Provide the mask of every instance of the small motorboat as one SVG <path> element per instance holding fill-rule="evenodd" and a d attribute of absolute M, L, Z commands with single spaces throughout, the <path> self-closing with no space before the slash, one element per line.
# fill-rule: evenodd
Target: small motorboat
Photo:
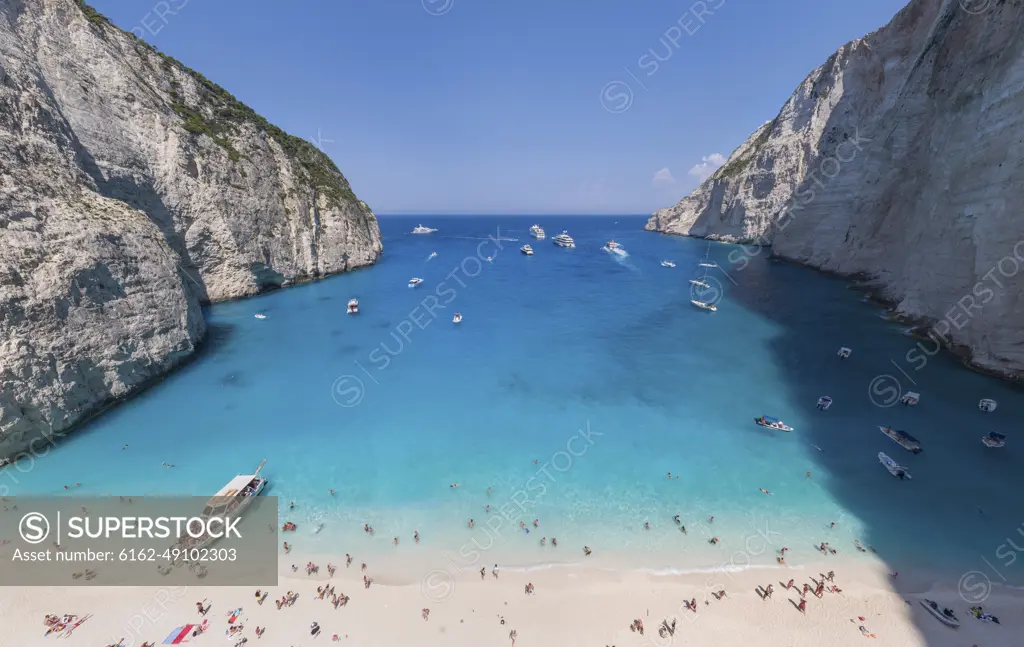
<path fill-rule="evenodd" d="M 762 416 L 758 418 L 754 418 L 755 423 L 763 427 L 788 432 L 793 431 L 793 428 L 787 425 L 777 418 L 766 416 Z"/>
<path fill-rule="evenodd" d="M 908 392 L 900 398 L 901 403 L 908 406 L 913 406 L 917 405 L 920 399 L 920 394 L 912 391 Z"/>
<path fill-rule="evenodd" d="M 534 252 L 532 248 L 528 243 L 520 248 L 520 250 L 523 254 L 528 255 L 534 255 Z"/>
<path fill-rule="evenodd" d="M 689 283 L 700 288 L 705 289 L 709 289 L 712 287 L 706 281 L 699 279 L 690 279 Z"/>
<path fill-rule="evenodd" d="M 997 402 L 991 399 L 986 398 L 980 400 L 978 405 L 979 409 L 984 412 L 990 412 L 994 411 L 997 407 Z"/>
<path fill-rule="evenodd" d="M 987 436 L 982 437 L 982 441 L 985 446 L 992 448 L 1001 448 L 1005 446 L 1006 435 L 995 432 L 990 432 Z"/>
<path fill-rule="evenodd" d="M 408 285 L 409 288 L 414 288 L 423 282 L 423 279 L 414 277 L 414 278 L 410 279 Z"/>
<path fill-rule="evenodd" d="M 428 256 L 427 261 L 429 261 L 436 257 L 437 256 L 437 252 L 433 252 Z"/>
<path fill-rule="evenodd" d="M 955 617 L 955 613 L 950 608 L 940 608 L 935 601 L 925 599 L 920 601 L 921 606 L 942 623 L 954 629 L 959 628 L 961 622 Z"/>
<path fill-rule="evenodd" d="M 841 359 L 845 359 L 849 358 L 852 353 L 851 349 L 847 347 L 841 347 L 837 354 Z"/>
<path fill-rule="evenodd" d="M 833 402 L 832 398 L 828 396 L 823 396 L 818 399 L 817 404 L 817 408 L 820 410 L 828 410 L 832 406 Z"/>
<path fill-rule="evenodd" d="M 919 441 L 905 431 L 895 430 L 890 427 L 884 426 L 878 426 L 879 430 L 905 449 L 915 454 L 919 453 L 923 450 Z"/>
<path fill-rule="evenodd" d="M 463 317 L 460 313 L 455 313 L 453 320 L 452 320 L 454 324 L 458 324 L 462 321 Z"/>
<path fill-rule="evenodd" d="M 486 261 L 489 262 L 493 262 L 493 258 L 489 256 L 487 258 L 486 256 Z"/>
<path fill-rule="evenodd" d="M 624 256 L 627 255 L 626 250 L 617 242 L 613 240 L 609 240 L 602 248 L 602 250 L 607 252 L 616 254 Z"/>
<path fill-rule="evenodd" d="M 691 299 L 691 304 L 701 309 L 712 312 L 717 311 L 717 307 L 714 303 L 707 302 Z"/>
<path fill-rule="evenodd" d="M 898 477 L 902 480 L 912 478 L 905 468 L 894 461 L 883 452 L 879 452 L 878 457 L 881 464 L 893 475 Z"/>
<path fill-rule="evenodd" d="M 669 260 L 664 260 L 661 262 L 661 266 L 666 267 L 673 268 L 677 267 L 675 263 Z"/>
<path fill-rule="evenodd" d="M 266 317 L 266 315 L 261 313 L 258 313 L 254 315 L 255 318 L 260 319 L 265 319 Z"/>
<path fill-rule="evenodd" d="M 359 314 L 359 304 L 357 299 L 353 298 L 348 302 L 347 307 L 347 314 Z"/>

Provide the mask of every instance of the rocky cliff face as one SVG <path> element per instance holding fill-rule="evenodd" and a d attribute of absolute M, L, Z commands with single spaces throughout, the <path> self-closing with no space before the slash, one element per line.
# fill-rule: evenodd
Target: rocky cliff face
<path fill-rule="evenodd" d="M 112 25 L 79 0 L 1 0 L 0 5 L 0 458 L 23 450 L 37 437 L 59 434 L 171 369 L 194 351 L 206 332 L 200 304 L 243 296 L 373 263 L 382 250 L 376 216 L 354 194 L 334 164 L 311 144 L 283 133 L 215 84 Z"/>
<path fill-rule="evenodd" d="M 646 229 L 737 242 L 771 244 L 773 255 L 838 273 L 870 275 L 881 295 L 895 304 L 897 313 L 933 324 L 933 334 L 947 343 L 966 346 L 975 365 L 1006 374 L 1024 374 L 1024 215 L 1024 0 L 912 0 L 886 27 L 842 47 L 803 81 L 775 118 L 756 131 L 709 180 L 675 206 L 654 213 Z"/>

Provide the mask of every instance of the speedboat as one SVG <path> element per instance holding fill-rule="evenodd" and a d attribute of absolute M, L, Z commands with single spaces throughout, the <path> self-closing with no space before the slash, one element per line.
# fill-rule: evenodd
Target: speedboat
<path fill-rule="evenodd" d="M 793 431 L 793 428 L 787 425 L 777 418 L 768 416 L 762 416 L 758 418 L 754 418 L 755 423 L 764 427 L 787 432 Z"/>
<path fill-rule="evenodd" d="M 701 279 L 692 279 L 688 281 L 693 285 L 705 289 L 710 289 L 711 286 L 705 281 Z"/>
<path fill-rule="evenodd" d="M 916 454 L 921 452 L 922 448 L 918 440 L 904 431 L 891 429 L 891 427 L 879 426 L 880 431 L 902 447 Z"/>
<path fill-rule="evenodd" d="M 1005 446 L 1006 435 L 995 432 L 990 432 L 987 436 L 982 437 L 982 441 L 985 446 L 992 448 L 1001 448 Z"/>
<path fill-rule="evenodd" d="M 528 243 L 520 248 L 520 250 L 523 254 L 528 255 L 532 255 L 535 253 L 534 252 L 532 248 Z"/>
<path fill-rule="evenodd" d="M 910 479 L 912 478 L 906 468 L 898 464 L 883 452 L 879 452 L 878 457 L 880 462 L 892 475 L 897 476 L 901 479 Z"/>
<path fill-rule="evenodd" d="M 908 406 L 914 406 L 919 403 L 920 398 L 920 394 L 910 391 L 912 392 L 908 392 L 900 398 L 901 403 Z"/>
<path fill-rule="evenodd" d="M 454 324 L 457 324 L 461 322 L 463 317 L 462 317 L 461 313 L 455 313 L 453 320 L 452 320 Z"/>
<path fill-rule="evenodd" d="M 436 257 L 437 256 L 437 252 L 433 252 L 428 256 L 427 261 L 429 261 Z"/>
<path fill-rule="evenodd" d="M 266 317 L 266 315 L 261 313 L 258 313 L 254 315 L 255 318 L 260 319 L 265 319 Z"/>
<path fill-rule="evenodd" d="M 987 398 L 980 400 L 978 406 L 980 411 L 986 412 L 990 412 L 994 411 L 997 407 L 997 402 L 991 399 Z"/>
<path fill-rule="evenodd" d="M 712 303 L 691 299 L 691 304 L 701 309 L 712 312 L 717 311 L 716 305 Z"/>
<path fill-rule="evenodd" d="M 676 267 L 675 263 L 671 261 L 667 260 L 663 260 L 661 263 L 662 266 L 672 268 Z"/>
<path fill-rule="evenodd" d="M 620 255 L 626 255 L 626 251 L 620 244 L 613 240 L 609 240 L 606 244 L 602 249 L 602 250 L 610 253 L 614 253 Z"/>
<path fill-rule="evenodd" d="M 574 240 L 568 235 L 566 231 L 563 231 L 562 233 L 555 236 L 552 239 L 555 245 L 565 248 L 574 248 L 575 246 Z"/>
<path fill-rule="evenodd" d="M 936 602 L 928 599 L 920 600 L 921 606 L 925 608 L 930 614 L 944 624 L 952 628 L 959 628 L 960 624 L 959 620 L 955 617 L 955 613 L 950 608 L 940 608 Z"/>
<path fill-rule="evenodd" d="M 850 348 L 845 347 L 841 347 L 838 352 L 837 356 L 843 359 L 849 358 L 852 352 Z"/>
<path fill-rule="evenodd" d="M 437 229 L 426 227 L 420 224 L 415 227 L 412 231 L 413 234 L 429 234 L 437 231 Z"/>
<path fill-rule="evenodd" d="M 423 282 L 423 279 L 414 277 L 415 278 L 410 279 L 408 286 L 409 288 L 413 288 L 417 286 Z"/>
<path fill-rule="evenodd" d="M 833 402 L 832 398 L 828 396 L 823 396 L 818 399 L 817 404 L 817 408 L 820 410 L 828 410 L 831 406 Z"/>
<path fill-rule="evenodd" d="M 535 224 L 536 225 L 531 226 L 529 231 L 532 236 L 537 239 L 544 239 L 546 236 L 545 232 L 539 225 Z"/>
<path fill-rule="evenodd" d="M 359 305 L 357 299 L 353 298 L 348 302 L 347 307 L 347 314 L 359 314 Z"/>

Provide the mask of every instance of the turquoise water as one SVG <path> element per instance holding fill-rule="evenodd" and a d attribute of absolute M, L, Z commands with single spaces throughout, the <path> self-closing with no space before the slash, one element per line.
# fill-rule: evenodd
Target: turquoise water
<path fill-rule="evenodd" d="M 1024 570 L 995 553 L 1024 521 L 1024 507 L 1015 495 L 1024 479 L 1024 438 L 1013 423 L 1024 406 L 1024 396 L 1009 385 L 965 370 L 946 355 L 933 356 L 919 372 L 903 358 L 915 344 L 838 279 L 750 255 L 744 268 L 728 259 L 741 248 L 713 244 L 710 255 L 722 267 L 708 275 L 722 301 L 713 315 L 691 307 L 689 284 L 706 243 L 642 232 L 644 217 L 381 218 L 386 253 L 376 267 L 210 309 L 211 340 L 199 358 L 157 386 L 99 419 L 43 458 L 6 469 L 0 478 L 14 494 L 61 493 L 64 483 L 82 482 L 82 494 L 211 494 L 232 476 L 266 459 L 273 494 L 298 505 L 280 515 L 301 525 L 292 542 L 301 550 L 361 553 L 391 551 L 390 537 L 401 536 L 403 550 L 459 552 L 469 538 L 488 544 L 486 503 L 512 511 L 497 532 L 496 550 L 525 564 L 577 560 L 583 544 L 643 567 L 696 567 L 722 551 L 705 540 L 718 535 L 731 554 L 744 549 L 753 562 L 772 563 L 774 551 L 751 539 L 761 528 L 775 545 L 791 547 L 790 562 L 817 558 L 813 546 L 826 540 L 848 556 L 857 537 L 894 567 L 955 573 L 977 568 L 1011 582 L 1024 582 Z M 874 406 L 868 386 L 880 373 L 923 395 L 918 408 Z M 879 423 L 905 429 L 923 441 L 925 452 L 912 456 L 878 432 Z M 909 467 L 914 480 L 900 483 L 877 463 L 880 450 Z M 776 414 L 796 429 L 788 434 L 757 428 L 753 416 Z M 978 438 L 993 429 L 1011 436 L 1005 450 L 986 449 Z M 573 251 L 555 247 L 549 238 L 564 228 L 577 240 Z M 624 259 L 599 250 L 613 236 L 630 252 Z M 546 228 L 549 239 L 533 242 L 526 229 L 536 221 Z M 986 415 L 975 406 L 980 397 L 996 398 L 1000 408 Z M 440 231 L 427 237 L 407 234 L 420 220 Z M 814 409 L 818 396 L 828 394 L 837 402 L 827 413 Z M 350 297 L 359 297 L 362 314 L 347 317 L 344 306 Z M 539 536 L 558 537 L 560 548 L 539 547 Z M 678 512 L 690 533 L 684 537 L 670 520 Z M 842 345 L 855 349 L 849 361 L 836 359 Z M 517 251 L 527 241 L 537 250 L 532 258 Z M 419 548 L 411 548 L 413 528 L 424 538 Z M 425 279 L 417 289 L 406 287 L 413 275 Z M 376 528 L 374 539 L 363 535 L 363 522 Z"/>

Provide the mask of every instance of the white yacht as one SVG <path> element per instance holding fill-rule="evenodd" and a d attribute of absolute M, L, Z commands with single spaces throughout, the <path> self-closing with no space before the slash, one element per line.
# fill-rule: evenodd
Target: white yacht
<path fill-rule="evenodd" d="M 604 251 L 622 256 L 628 255 L 624 247 L 620 244 L 613 240 L 609 240 L 606 244 L 602 249 Z"/>
<path fill-rule="evenodd" d="M 415 227 L 412 231 L 413 234 L 429 234 L 437 231 L 437 229 L 426 227 L 421 224 Z"/>
<path fill-rule="evenodd" d="M 574 240 L 568 235 L 566 231 L 563 231 L 562 233 L 555 236 L 552 239 L 555 245 L 565 248 L 574 248 L 575 246 Z"/>
<path fill-rule="evenodd" d="M 460 323 L 462 321 L 463 317 L 460 313 L 455 313 L 454 317 L 453 318 L 453 323 L 456 324 Z"/>
<path fill-rule="evenodd" d="M 900 465 L 894 461 L 883 452 L 879 452 L 878 457 L 879 461 L 892 475 L 897 476 L 901 479 L 912 479 L 911 475 L 907 472 L 906 468 Z"/>
<path fill-rule="evenodd" d="M 714 268 L 719 267 L 714 263 L 709 261 L 710 247 L 710 240 L 708 243 L 707 249 L 704 260 L 699 264 L 700 267 L 709 268 Z"/>
<path fill-rule="evenodd" d="M 997 402 L 991 399 L 987 398 L 980 400 L 978 406 L 980 411 L 986 412 L 990 412 L 994 411 L 997 407 Z"/>
<path fill-rule="evenodd" d="M 427 261 L 429 261 L 436 257 L 437 256 L 437 252 L 433 252 L 428 256 Z"/>
<path fill-rule="evenodd" d="M 520 250 L 523 254 L 528 255 L 532 255 L 535 253 L 534 252 L 532 248 L 528 243 L 520 248 Z"/>
<path fill-rule="evenodd" d="M 208 501 L 202 513 L 202 518 L 217 517 L 226 517 L 231 518 L 239 516 L 265 488 L 268 481 L 259 475 L 266 462 L 265 458 L 253 474 L 235 476 Z M 187 533 L 179 538 L 177 545 L 189 549 L 195 549 L 202 548 L 216 541 L 216 537 L 203 535 L 198 537 L 194 537 Z"/>
<path fill-rule="evenodd" d="M 348 302 L 347 307 L 347 314 L 359 314 L 359 304 L 357 299 L 353 298 Z"/>
<path fill-rule="evenodd" d="M 852 353 L 851 349 L 847 347 L 841 347 L 836 355 L 842 359 L 846 359 L 850 357 Z"/>
<path fill-rule="evenodd" d="M 1006 436 L 1003 434 L 995 432 L 991 432 L 986 436 L 982 437 L 982 441 L 985 446 L 992 448 L 1003 448 L 1005 445 Z"/>
<path fill-rule="evenodd" d="M 414 288 L 423 282 L 423 279 L 417 277 L 413 277 L 415 278 L 410 279 L 408 285 L 409 288 Z"/>
<path fill-rule="evenodd" d="M 531 226 L 529 231 L 534 238 L 539 239 L 544 239 L 546 236 L 545 232 L 539 225 L 535 224 L 536 225 Z"/>
<path fill-rule="evenodd" d="M 255 318 L 260 319 L 265 319 L 266 317 L 266 315 L 261 313 L 258 313 L 254 315 Z"/>
<path fill-rule="evenodd" d="M 823 396 L 818 399 L 817 404 L 817 408 L 824 411 L 829 409 L 833 403 L 833 399 L 829 396 Z"/>
<path fill-rule="evenodd" d="M 663 260 L 661 263 L 662 266 L 672 268 L 676 267 L 675 263 L 669 260 Z"/>
<path fill-rule="evenodd" d="M 920 394 L 915 392 L 908 392 L 900 398 L 900 402 L 907 406 L 913 406 L 917 405 L 920 399 Z"/>

